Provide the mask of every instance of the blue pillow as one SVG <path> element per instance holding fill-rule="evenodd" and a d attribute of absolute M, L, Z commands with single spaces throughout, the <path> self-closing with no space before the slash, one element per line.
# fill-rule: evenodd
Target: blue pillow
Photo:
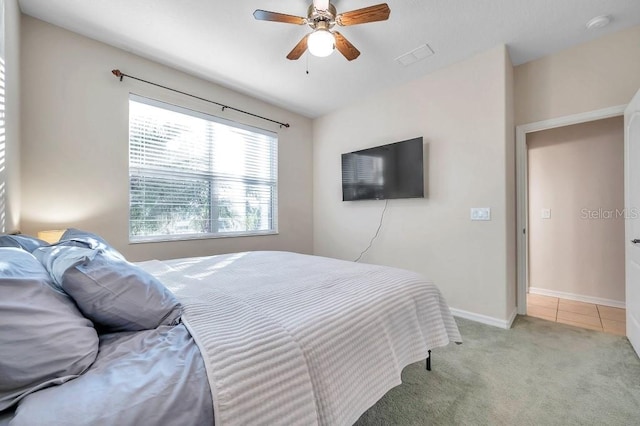
<path fill-rule="evenodd" d="M 42 388 L 60 384 L 77 377 L 90 367 L 96 358 L 98 351 L 98 336 L 91 321 L 83 317 L 72 300 L 66 295 L 52 290 L 48 273 L 38 260 L 31 254 L 20 248 L 0 247 L 0 411 L 13 405 L 26 395 Z"/>
<path fill-rule="evenodd" d="M 49 244 L 44 241 L 37 238 L 25 235 L 19 234 L 21 235 L 0 235 L 0 247 L 15 247 L 20 248 L 27 251 L 31 253 L 35 250 L 40 247 L 46 246 Z"/>
<path fill-rule="evenodd" d="M 182 313 L 181 306 L 173 294 L 157 279 L 142 269 L 105 251 L 99 249 L 93 256 L 88 255 L 62 273 L 61 285 L 64 291 L 72 297 L 84 315 L 105 331 L 136 331 L 155 328 L 161 325 L 174 325 L 178 323 Z M 58 256 L 57 261 L 64 262 L 64 256 Z M 60 247 L 69 250 L 76 247 Z M 77 254 L 71 253 L 72 258 Z"/>

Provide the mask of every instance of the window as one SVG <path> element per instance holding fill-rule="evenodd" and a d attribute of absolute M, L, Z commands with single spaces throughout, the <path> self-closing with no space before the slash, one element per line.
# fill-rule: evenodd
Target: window
<path fill-rule="evenodd" d="M 5 31 L 4 12 L 5 6 L 3 0 L 0 0 L 0 233 L 5 233 L 7 226 L 7 196 L 6 191 L 7 181 L 6 158 L 6 132 L 5 109 L 6 107 L 5 98 Z"/>
<path fill-rule="evenodd" d="M 271 132 L 235 123 L 212 116 L 130 94 L 129 105 L 129 178 L 130 192 L 129 235 L 132 242 L 210 237 L 270 234 L 277 232 L 277 135 Z"/>

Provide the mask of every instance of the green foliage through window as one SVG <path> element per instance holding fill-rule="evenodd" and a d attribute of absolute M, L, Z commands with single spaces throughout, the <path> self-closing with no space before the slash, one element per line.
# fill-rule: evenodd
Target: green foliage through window
<path fill-rule="evenodd" d="M 262 234 L 275 232 L 277 228 L 277 137 L 274 133 L 234 123 L 211 116 L 152 100 L 131 95 L 129 103 L 130 111 L 129 137 L 130 227 L 129 232 L 131 241 L 201 236 Z"/>

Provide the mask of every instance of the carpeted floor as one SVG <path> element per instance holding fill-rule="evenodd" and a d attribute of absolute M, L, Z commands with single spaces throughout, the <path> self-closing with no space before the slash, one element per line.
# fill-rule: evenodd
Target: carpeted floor
<path fill-rule="evenodd" d="M 564 425 L 640 425 L 640 361 L 626 338 L 519 315 L 510 331 L 456 318 L 464 340 L 462 345 L 451 345 L 433 351 L 433 371 L 425 371 L 424 362 L 408 366 L 402 373 L 403 384 L 391 390 L 359 419 L 356 425 Z"/>

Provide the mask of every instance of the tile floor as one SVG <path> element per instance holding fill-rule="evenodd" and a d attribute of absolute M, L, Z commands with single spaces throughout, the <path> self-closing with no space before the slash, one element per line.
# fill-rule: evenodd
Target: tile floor
<path fill-rule="evenodd" d="M 527 294 L 527 315 L 547 320 L 619 335 L 626 336 L 626 313 L 625 309 L 587 303 L 535 294 Z"/>

